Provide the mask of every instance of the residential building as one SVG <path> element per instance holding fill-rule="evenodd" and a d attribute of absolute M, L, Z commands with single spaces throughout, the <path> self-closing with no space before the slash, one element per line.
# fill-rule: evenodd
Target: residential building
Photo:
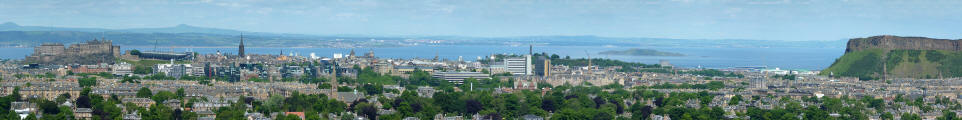
<path fill-rule="evenodd" d="M 432 98 L 434 93 L 437 91 L 433 88 L 428 86 L 420 86 L 422 87 L 418 87 L 417 92 L 419 97 Z"/>
<path fill-rule="evenodd" d="M 84 120 L 93 118 L 92 117 L 92 109 L 88 108 L 76 108 L 73 112 L 75 118 L 79 120 Z"/>
<path fill-rule="evenodd" d="M 225 107 L 230 105 L 229 103 L 225 102 L 197 102 L 193 104 L 192 109 L 194 111 L 212 111 L 216 110 L 221 107 Z"/>
<path fill-rule="evenodd" d="M 39 111 L 38 110 L 36 103 L 24 102 L 11 102 L 10 106 L 11 108 L 10 109 L 17 113 L 21 119 L 25 119 L 29 114 L 35 114 Z"/>
<path fill-rule="evenodd" d="M 181 101 L 177 99 L 170 99 L 163 102 L 164 105 L 169 107 L 172 108 L 177 109 L 181 109 Z"/>
<path fill-rule="evenodd" d="M 133 66 L 130 64 L 125 62 L 121 62 L 110 66 L 111 70 L 112 75 L 128 76 L 133 74 Z"/>
<path fill-rule="evenodd" d="M 451 83 L 458 84 L 462 84 L 464 80 L 468 78 L 481 79 L 490 79 L 490 75 L 479 72 L 437 72 L 432 77 L 444 80 L 445 80 Z"/>
<path fill-rule="evenodd" d="M 108 68 L 111 66 L 109 66 L 105 63 L 100 63 L 102 64 L 90 65 L 73 65 L 69 66 L 72 73 L 99 73 L 108 72 Z"/>
<path fill-rule="evenodd" d="M 157 64 L 154 69 L 155 69 L 154 73 L 161 73 L 166 75 L 167 76 L 174 77 L 178 78 L 182 76 L 198 76 L 198 75 L 202 76 L 205 74 L 204 69 L 204 67 L 194 67 L 193 65 L 189 64 L 174 64 L 173 60 L 172 59 L 170 64 Z"/>
<path fill-rule="evenodd" d="M 138 112 L 136 111 L 128 114 L 126 114 L 123 116 L 123 120 L 140 120 L 142 119 L 140 115 L 136 113 Z"/>
<path fill-rule="evenodd" d="M 124 98 L 120 101 L 122 101 L 122 103 L 132 103 L 139 106 L 144 107 L 149 107 L 155 104 L 155 101 L 152 100 L 148 98 Z"/>

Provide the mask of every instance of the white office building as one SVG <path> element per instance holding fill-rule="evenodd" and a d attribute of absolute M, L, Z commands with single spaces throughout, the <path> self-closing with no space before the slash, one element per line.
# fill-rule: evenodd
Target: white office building
<path fill-rule="evenodd" d="M 504 59 L 504 64 L 506 67 L 506 71 L 511 73 L 515 75 L 533 75 L 533 68 L 534 70 L 532 63 L 531 55 L 526 55 L 522 57 L 509 57 Z"/>

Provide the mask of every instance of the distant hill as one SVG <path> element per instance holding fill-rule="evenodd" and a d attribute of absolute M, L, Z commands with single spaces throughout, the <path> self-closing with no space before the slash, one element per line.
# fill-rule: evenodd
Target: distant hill
<path fill-rule="evenodd" d="M 0 24 L 0 31 L 69 31 L 90 32 L 98 32 L 107 31 L 110 29 L 90 28 L 74 28 L 56 27 L 34 26 L 21 26 L 15 23 L 11 22 L 6 22 L 2 24 Z"/>
<path fill-rule="evenodd" d="M 481 44 L 499 44 L 503 42 L 512 42 L 518 44 L 540 43 L 550 45 L 575 46 L 608 46 L 633 47 L 700 47 L 723 48 L 844 48 L 845 40 L 824 40 L 802 41 L 759 40 L 739 39 L 678 39 L 666 38 L 612 37 L 586 36 L 534 36 L 512 37 L 485 38 L 471 37 L 460 37 L 444 36 L 442 37 L 429 36 L 425 37 L 415 37 L 418 38 L 437 39 L 454 40 L 464 42 L 472 45 Z"/>
<path fill-rule="evenodd" d="M 211 34 L 230 35 L 234 35 L 246 33 L 246 34 L 250 34 L 253 32 L 249 32 L 234 30 L 214 28 L 209 28 L 192 26 L 184 24 L 181 24 L 176 26 L 171 27 L 155 28 L 144 28 L 122 29 L 116 31 L 123 32 L 146 33 L 200 33 Z"/>
<path fill-rule="evenodd" d="M 114 40 L 115 44 L 127 46 L 176 46 L 212 47 L 234 46 L 242 33 L 250 43 L 250 47 L 336 47 L 340 48 L 351 47 L 387 47 L 429 45 L 502 45 L 521 46 L 532 44 L 539 46 L 605 46 L 628 47 L 702 47 L 725 48 L 843 48 L 845 40 L 817 41 L 790 41 L 768 40 L 720 39 L 682 39 L 660 38 L 631 38 L 588 36 L 532 36 L 510 37 L 476 37 L 454 36 L 384 36 L 362 35 L 315 35 L 253 32 L 227 29 L 200 27 L 183 24 L 169 27 L 117 29 L 32 26 L 24 26 L 10 22 L 0 24 L 0 47 L 31 47 L 46 42 L 76 43 L 97 38 L 105 37 L 109 40 Z"/>
<path fill-rule="evenodd" d="M 183 24 L 171 27 L 151 28 L 114 29 L 92 28 L 48 27 L 44 26 L 23 26 L 10 22 L 0 24 L 0 47 L 30 47 L 39 45 L 43 43 L 67 43 L 65 44 L 78 43 L 95 39 L 103 39 L 112 40 L 115 45 L 120 45 L 126 47 L 141 47 L 150 46 L 169 47 L 173 46 L 180 47 L 232 47 L 237 45 L 241 35 L 243 34 L 248 47 L 355 47 L 360 46 L 367 47 L 400 46 L 396 43 L 371 43 L 362 41 L 373 39 L 379 37 L 335 37 L 311 35 L 253 32 L 225 29 L 200 27 Z"/>
<path fill-rule="evenodd" d="M 828 68 L 822 71 L 821 74 L 826 75 L 833 74 L 838 76 L 857 77 L 863 80 L 871 80 L 880 79 L 884 77 L 891 78 L 919 78 L 962 77 L 962 53 L 958 46 L 959 40 L 934 39 L 930 38 L 916 37 L 879 36 L 864 38 L 857 38 L 849 40 L 847 49 L 845 54 L 839 58 Z"/>
<path fill-rule="evenodd" d="M 599 54 L 608 55 L 617 55 L 636 56 L 686 56 L 683 54 L 671 52 L 666 52 L 649 49 L 643 49 L 633 48 L 631 49 L 618 51 L 614 50 L 608 51 L 599 52 Z"/>
<path fill-rule="evenodd" d="M 110 32 L 133 33 L 196 33 L 207 34 L 230 35 L 248 34 L 253 35 L 277 35 L 279 34 L 266 33 L 250 32 L 234 30 L 227 29 L 213 28 L 200 27 L 183 24 L 178 25 L 170 27 L 150 28 L 141 28 L 119 29 L 88 28 L 55 27 L 37 26 L 22 26 L 11 22 L 7 22 L 0 25 L 0 31 L 61 31 L 84 32 Z"/>
<path fill-rule="evenodd" d="M 27 47 L 37 46 L 43 43 L 64 43 L 66 44 L 79 43 L 90 40 L 106 38 L 108 40 L 112 40 L 114 44 L 123 47 L 147 47 L 151 46 L 166 47 L 233 47 L 237 46 L 240 39 L 240 35 L 228 35 L 197 33 L 146 33 L 106 32 L 102 33 L 98 32 L 58 31 L 0 31 L 0 47 L 10 47 L 14 46 Z M 322 37 L 324 36 L 306 37 L 272 36 L 254 35 L 244 35 L 245 45 L 248 47 L 329 47 L 362 46 L 376 47 L 387 46 L 400 46 L 394 43 L 380 43 L 364 42 L 371 38 Z"/>

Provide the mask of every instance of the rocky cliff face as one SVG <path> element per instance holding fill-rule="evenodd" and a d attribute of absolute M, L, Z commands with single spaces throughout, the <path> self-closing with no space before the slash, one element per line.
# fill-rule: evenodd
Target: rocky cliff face
<path fill-rule="evenodd" d="M 962 41 L 958 40 L 941 39 L 937 39 L 921 37 L 903 37 L 887 35 L 881 36 L 876 36 L 865 38 L 856 38 L 848 40 L 847 46 L 846 53 L 851 52 L 858 51 L 875 48 L 879 48 L 885 50 L 939 50 L 958 51 L 962 51 L 962 48 L 960 48 L 960 44 L 962 44 Z"/>

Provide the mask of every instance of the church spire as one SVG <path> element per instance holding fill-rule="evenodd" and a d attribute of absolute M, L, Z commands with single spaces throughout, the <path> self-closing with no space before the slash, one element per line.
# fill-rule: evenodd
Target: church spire
<path fill-rule="evenodd" d="M 245 55 L 245 50 L 244 45 L 243 34 L 241 34 L 240 39 L 240 43 L 238 49 L 239 49 L 238 52 L 240 54 L 237 54 L 241 57 L 244 57 Z"/>

